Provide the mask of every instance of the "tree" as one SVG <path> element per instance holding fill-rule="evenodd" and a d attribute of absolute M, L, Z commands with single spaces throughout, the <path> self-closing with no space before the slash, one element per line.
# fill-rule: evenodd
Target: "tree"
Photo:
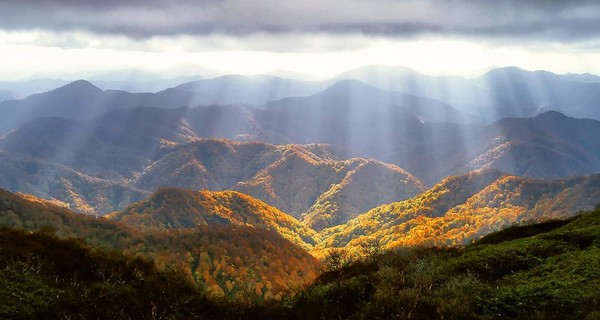
<path fill-rule="evenodd" d="M 339 248 L 335 248 L 328 250 L 327 255 L 325 259 L 325 264 L 326 268 L 330 271 L 337 271 L 347 266 L 351 263 L 351 256 L 345 249 Z"/>
<path fill-rule="evenodd" d="M 373 237 L 369 237 L 368 239 L 360 243 L 359 247 L 359 251 L 361 255 L 367 257 L 370 261 L 374 261 L 374 260 L 378 255 L 382 253 L 382 247 L 381 242 L 377 239 Z"/>

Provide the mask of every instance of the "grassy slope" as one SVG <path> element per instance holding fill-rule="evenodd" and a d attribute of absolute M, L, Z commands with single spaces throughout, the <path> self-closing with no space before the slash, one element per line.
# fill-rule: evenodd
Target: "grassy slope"
<path fill-rule="evenodd" d="M 357 262 L 322 275 L 312 286 L 290 301 L 287 308 L 282 311 L 291 318 L 408 319 L 490 319 L 494 318 L 545 319 L 597 319 L 600 315 L 600 208 L 561 226 L 561 223 L 514 228 L 484 238 L 477 244 L 458 249 L 403 249 L 381 255 L 369 262 Z"/>

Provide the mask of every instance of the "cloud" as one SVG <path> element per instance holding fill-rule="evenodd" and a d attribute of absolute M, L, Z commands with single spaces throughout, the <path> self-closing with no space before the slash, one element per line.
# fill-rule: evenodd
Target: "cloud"
<path fill-rule="evenodd" d="M 38 29 L 54 31 L 77 30 L 91 31 L 97 34 L 118 35 L 139 39 L 158 36 L 223 34 L 238 37 L 259 33 L 282 34 L 314 33 L 379 35 L 389 37 L 412 37 L 424 34 L 519 39 L 532 39 L 551 41 L 568 42 L 599 38 L 600 32 L 600 2 L 588 0 L 575 1 L 561 0 L 507 0 L 503 1 L 463 0 L 348 0 L 327 1 L 317 0 L 293 1 L 269 0 L 134 0 L 130 1 L 114 0 L 95 1 L 87 0 L 0 0 L 0 28 L 6 30 L 25 30 Z"/>

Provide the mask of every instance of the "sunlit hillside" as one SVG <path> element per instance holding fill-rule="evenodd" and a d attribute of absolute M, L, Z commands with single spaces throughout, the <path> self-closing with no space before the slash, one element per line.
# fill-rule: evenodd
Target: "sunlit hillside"
<path fill-rule="evenodd" d="M 596 175 L 585 177 L 551 181 L 535 180 L 507 175 L 499 171 L 482 171 L 446 179 L 431 189 L 411 199 L 378 207 L 363 214 L 343 225 L 323 230 L 321 234 L 323 238 L 321 248 L 334 247 L 344 247 L 353 251 L 359 251 L 362 245 L 375 241 L 382 248 L 392 248 L 418 246 L 459 246 L 467 244 L 487 234 L 518 224 L 536 222 L 569 217 L 581 211 L 590 210 L 600 203 L 600 176 Z"/>
<path fill-rule="evenodd" d="M 279 297 L 290 290 L 296 290 L 304 284 L 314 279 L 319 268 L 316 260 L 301 247 L 284 238 L 277 230 L 270 231 L 250 224 L 214 225 L 202 225 L 189 230 L 157 230 L 141 231 L 124 224 L 105 219 L 81 215 L 42 200 L 31 197 L 24 198 L 2 190 L 0 197 L 0 226 L 36 231 L 45 230 L 64 238 L 79 238 L 91 245 L 114 250 L 118 250 L 124 254 L 149 259 L 160 268 L 180 268 L 189 280 L 193 280 L 210 294 L 233 297 L 239 295 L 246 298 L 259 299 Z M 284 230 L 288 239 L 290 231 Z"/>
<path fill-rule="evenodd" d="M 191 230 L 205 226 L 225 226 L 229 225 L 248 226 L 275 231 L 290 241 L 309 250 L 320 240 L 316 232 L 302 224 L 296 219 L 261 201 L 239 192 L 231 191 L 212 192 L 203 190 L 197 191 L 169 188 L 164 188 L 159 190 L 147 199 L 129 206 L 123 210 L 105 216 L 111 220 L 120 221 L 139 230 Z"/>

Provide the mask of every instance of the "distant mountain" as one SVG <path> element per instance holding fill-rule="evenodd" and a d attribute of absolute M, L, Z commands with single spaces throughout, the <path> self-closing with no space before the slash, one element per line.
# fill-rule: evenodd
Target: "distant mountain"
<path fill-rule="evenodd" d="M 390 137 L 402 133 L 409 133 L 414 126 L 419 126 L 424 122 L 465 122 L 472 119 L 440 101 L 381 90 L 357 81 L 342 81 L 319 93 L 311 96 L 286 98 L 268 103 L 265 111 L 257 111 L 257 118 L 265 131 L 272 132 L 288 138 L 290 142 L 299 143 L 323 142 L 356 150 L 363 150 L 380 144 L 388 145 Z"/>
<path fill-rule="evenodd" d="M 460 245 L 468 243 L 484 235 L 507 227 L 517 223 L 541 221 L 552 219 L 569 217 L 582 210 L 589 210 L 598 204 L 600 197 L 600 175 L 550 181 L 536 180 L 506 175 L 499 171 L 485 170 L 448 178 L 422 194 L 407 200 L 377 207 L 342 225 L 323 230 L 321 233 L 324 239 L 320 247 L 335 246 L 357 248 L 363 243 L 374 239 L 387 248 L 418 245 Z"/>
<path fill-rule="evenodd" d="M 494 168 L 516 175 L 537 178 L 559 178 L 600 172 L 600 142 L 595 138 L 600 132 L 600 120 L 570 118 L 553 110 L 531 118 L 508 118 L 486 125 L 433 124 L 413 122 L 411 127 L 400 128 L 386 138 L 379 140 L 379 145 L 375 143 L 363 150 L 355 150 L 360 155 L 377 159 L 400 166 L 430 185 L 446 177 L 479 169 Z"/>
<path fill-rule="evenodd" d="M 598 109 L 600 77 L 588 74 L 568 74 L 560 75 L 545 71 L 528 71 L 514 67 L 510 67 L 494 69 L 478 78 L 470 79 L 455 77 L 438 77 L 425 75 L 406 68 L 374 65 L 363 67 L 345 72 L 335 77 L 336 80 L 347 79 L 359 80 L 383 89 L 438 99 L 465 113 L 482 119 L 497 120 L 506 117 L 531 117 L 547 110 L 557 110 L 570 116 L 590 118 L 600 120 L 600 107 Z"/>
<path fill-rule="evenodd" d="M 163 109 L 179 109 L 183 107 L 193 107 L 205 104 L 195 98 L 203 95 L 190 91 L 185 91 L 173 89 L 156 93 L 132 93 L 114 90 L 102 90 L 85 80 L 79 80 L 48 92 L 32 95 L 24 99 L 0 102 L 0 111 L 4 115 L 0 120 L 0 134 L 3 134 L 39 117 L 59 117 L 83 121 L 94 121 L 108 112 L 120 111 L 140 107 L 153 107 Z M 213 103 L 223 102 L 220 100 Z"/>
<path fill-rule="evenodd" d="M 190 105 L 197 105 L 228 104 L 247 104 L 260 107 L 269 101 L 294 96 L 302 96 L 311 95 L 326 88 L 329 84 L 325 82 L 315 82 L 299 80 L 286 79 L 278 77 L 265 75 L 251 76 L 229 75 L 208 79 L 203 79 L 185 83 L 156 94 L 169 94 L 172 92 L 184 92 L 191 93 Z"/>
<path fill-rule="evenodd" d="M 561 75 L 562 77 L 571 81 L 574 81 L 588 83 L 600 83 L 600 76 L 594 74 L 586 73 L 567 73 Z"/>
<path fill-rule="evenodd" d="M 152 192 L 161 186 L 217 190 L 234 189 L 254 196 L 309 223 L 317 230 L 341 223 L 374 206 L 412 196 L 424 189 L 420 183 L 432 185 L 446 177 L 481 169 L 498 169 L 517 176 L 552 179 L 600 172 L 600 145 L 595 137 L 600 133 L 600 121 L 572 118 L 545 108 L 535 110 L 535 116 L 527 118 L 505 118 L 488 124 L 470 122 L 475 119 L 438 100 L 383 90 L 358 81 L 341 81 L 313 95 L 290 97 L 268 102 L 263 110 L 241 105 L 215 105 L 195 107 L 175 107 L 189 102 L 197 94 L 195 82 L 158 93 L 135 94 L 122 91 L 102 90 L 82 79 L 46 93 L 33 95 L 24 100 L 0 102 L 0 127 L 10 131 L 0 136 L 0 150 L 53 166 L 59 165 L 89 177 L 146 192 Z M 492 70 L 483 77 L 500 92 L 520 82 L 515 101 L 535 100 L 531 93 L 521 88 L 538 80 L 550 86 L 565 84 L 564 76 L 543 72 L 528 72 L 514 68 Z M 4 170 L 3 187 L 56 198 L 45 184 L 24 185 L 32 174 L 22 170 L 11 172 Z M 202 82 L 200 87 L 230 82 L 249 89 L 246 96 L 252 96 L 262 86 L 284 80 L 273 77 L 222 77 Z M 240 141 L 262 141 L 287 145 L 280 147 L 260 143 L 246 145 L 199 141 L 205 138 L 222 138 Z M 103 209 L 121 209 L 122 202 L 109 196 L 94 202 Z M 56 199 L 69 203 L 74 208 L 86 208 L 64 194 Z M 379 190 L 377 197 L 361 196 L 359 190 Z M 379 178 L 371 181 L 360 173 L 368 168 Z M 406 188 L 390 188 L 397 181 L 407 181 Z M 573 88 L 594 83 L 569 82 Z M 400 69 L 399 73 L 421 77 L 413 72 Z M 513 84 L 499 85 L 503 77 Z M 315 143 L 314 147 L 290 145 Z M 79 191 L 74 191 L 81 198 L 90 198 Z M 53 184 L 57 177 L 53 174 L 48 183 Z M 290 174 L 301 177 L 290 182 Z"/>
<path fill-rule="evenodd" d="M 600 133 L 600 122 L 589 119 L 578 119 L 570 118 L 558 112 L 550 111 L 533 118 L 525 119 L 509 118 L 501 120 L 487 127 L 485 148 L 488 149 L 468 163 L 467 169 L 482 168 L 496 168 L 516 175 L 539 178 L 556 178 L 600 172 L 600 143 L 596 138 Z"/>
<path fill-rule="evenodd" d="M 450 105 L 455 108 L 467 113 L 475 114 L 471 108 L 480 105 L 476 93 L 480 90 L 477 85 L 467 79 L 459 77 L 439 76 L 431 76 L 423 74 L 409 68 L 397 66 L 392 67 L 383 65 L 367 65 L 341 73 L 333 78 L 339 81 L 351 79 L 361 81 L 384 90 L 399 92 L 406 94 L 426 97 L 442 101 Z"/>
<path fill-rule="evenodd" d="M 188 82 L 202 79 L 203 77 L 196 75 L 173 77 L 166 77 L 162 74 L 158 73 L 147 72 L 136 70 L 123 70 L 91 76 L 87 79 L 100 88 L 104 90 L 120 90 L 137 93 L 146 92 L 157 92 Z M 197 72 L 204 74 L 204 71 L 211 72 L 207 70 L 194 70 Z"/>
<path fill-rule="evenodd" d="M 102 90 L 86 80 L 78 80 L 47 92 L 32 95 L 24 99 L 0 102 L 0 110 L 4 116 L 0 120 L 0 134 L 5 133 L 40 116 L 53 116 L 85 121 L 94 119 L 110 111 L 141 107 L 155 107 L 163 109 L 174 109 L 182 107 L 190 107 L 216 105 L 237 105 L 246 104 L 260 107 L 268 101 L 291 96 L 297 96 L 313 94 L 327 87 L 327 83 L 291 80 L 268 76 L 260 76 L 248 77 L 234 75 L 190 82 L 168 89 L 154 93 L 133 93 L 117 90 Z"/>
<path fill-rule="evenodd" d="M 98 215 L 119 209 L 133 202 L 138 201 L 148 196 L 150 192 L 133 187 L 122 181 L 118 181 L 96 177 L 57 163 L 0 150 L 0 162 L 4 165 L 0 166 L 0 186 L 14 192 L 23 192 L 33 194 L 43 198 L 52 199 L 61 202 L 65 206 L 75 211 L 93 215 Z"/>
<path fill-rule="evenodd" d="M 192 230 L 156 230 L 142 231 L 114 221 L 77 214 L 48 202 L 31 196 L 19 196 L 0 189 L 0 227 L 22 228 L 31 232 L 42 229 L 51 230 L 59 237 L 85 239 L 86 243 L 93 246 L 98 246 L 152 259 L 158 267 L 173 266 L 179 268 L 210 294 L 222 297 L 251 296 L 261 299 L 279 297 L 286 291 L 295 289 L 297 285 L 313 280 L 316 276 L 317 262 L 308 252 L 284 238 L 277 232 L 246 225 L 225 225 L 219 224 L 199 226 Z"/>
<path fill-rule="evenodd" d="M 136 172 L 142 171 L 157 155 L 164 145 L 193 141 L 201 137 L 232 138 L 247 140 L 257 135 L 259 130 L 251 114 L 247 109 L 237 106 L 209 106 L 209 107 L 166 109 L 146 107 L 110 111 L 92 121 L 79 121 L 54 117 L 42 117 L 25 124 L 18 129 L 0 138 L 0 149 L 56 162 L 102 177 L 112 179 L 129 179 Z"/>
<path fill-rule="evenodd" d="M 4 133 L 32 120 L 38 117 L 62 117 L 71 119 L 88 120 L 98 116 L 114 108 L 130 107 L 142 105 L 140 99 L 130 99 L 136 96 L 125 92 L 111 91 L 106 93 L 89 82 L 84 80 L 79 80 L 48 92 L 32 95 L 22 100 L 5 101 L 0 103 L 0 109 L 4 116 L 0 121 L 0 133 Z"/>
<path fill-rule="evenodd" d="M 487 90 L 488 103 L 497 118 L 510 116 L 515 117 L 530 117 L 536 115 L 540 110 L 549 109 L 554 109 L 575 117 L 582 117 L 600 119 L 600 112 L 598 111 L 599 83 L 585 83 L 573 81 L 569 76 L 563 76 L 545 71 L 538 71 L 532 72 L 513 67 L 492 70 L 474 81 Z"/>
<path fill-rule="evenodd" d="M 112 220 L 121 221 L 133 227 L 141 230 L 158 229 L 194 229 L 199 226 L 228 225 L 250 226 L 275 231 L 292 242 L 308 250 L 314 246 L 319 239 L 317 234 L 313 230 L 302 225 L 299 221 L 275 208 L 259 200 L 235 191 L 195 191 L 172 188 L 161 188 L 144 200 L 133 204 L 118 212 L 105 216 Z"/>

